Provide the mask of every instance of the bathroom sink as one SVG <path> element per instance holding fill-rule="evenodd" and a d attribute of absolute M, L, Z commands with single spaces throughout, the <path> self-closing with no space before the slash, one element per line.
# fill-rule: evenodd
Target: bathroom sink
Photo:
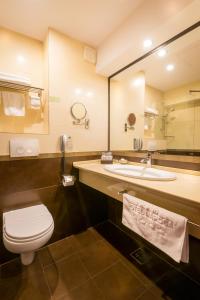
<path fill-rule="evenodd" d="M 175 174 L 174 174 L 170 172 L 153 168 L 148 168 L 143 166 L 125 165 L 118 164 L 115 164 L 111 165 L 105 165 L 104 169 L 115 174 L 116 174 L 128 177 L 137 178 L 145 180 L 164 181 L 168 181 L 175 180 L 176 178 Z"/>

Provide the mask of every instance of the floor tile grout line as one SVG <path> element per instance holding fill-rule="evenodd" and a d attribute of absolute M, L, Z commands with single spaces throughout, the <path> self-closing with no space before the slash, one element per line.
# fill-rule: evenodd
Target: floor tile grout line
<path fill-rule="evenodd" d="M 114 225 L 119 230 L 124 234 L 133 240 L 133 238 L 124 231 L 120 229 L 121 228 L 110 221 L 110 223 Z M 139 249 L 141 249 L 145 247 L 149 249 L 147 250 L 149 250 L 155 254 L 160 258 L 160 256 L 155 253 L 150 249 L 147 247 L 143 245 L 141 248 L 141 246 L 134 250 L 133 252 L 135 252 Z M 154 283 L 158 282 L 168 271 L 167 271 L 159 277 Z M 106 240 L 110 247 L 113 247 L 111 243 Z M 118 252 L 119 251 L 120 254 L 123 255 L 120 251 L 115 248 Z M 152 286 L 153 285 L 153 281 L 152 283 L 148 286 Z M 160 259 L 163 261 L 165 261 L 162 258 Z M 126 259 L 128 258 L 124 255 L 124 256 Z M 124 262 L 121 259 L 122 263 Z M 128 268 L 127 265 L 126 268 Z M 125 265 L 124 263 L 123 265 Z M 133 275 L 133 272 L 132 273 Z"/>
<path fill-rule="evenodd" d="M 141 280 L 141 277 L 140 279 L 138 275 L 137 277 L 137 274 L 130 270 L 128 266 L 127 266 L 125 262 L 124 263 L 122 259 L 120 259 L 121 262 L 126 269 L 139 280 L 142 284 L 143 285 L 144 285 L 145 288 L 149 287 L 154 283 L 151 283 L 148 285 L 147 286 L 143 284 L 142 278 Z M 144 276 L 146 275 L 142 273 Z M 149 277 L 148 280 L 150 281 Z"/>
<path fill-rule="evenodd" d="M 69 254 L 69 255 L 56 260 L 52 257 L 52 261 L 53 259 L 52 263 L 50 263 L 46 265 L 43 266 L 44 270 L 45 269 L 51 266 L 57 264 L 55 263 L 59 263 L 65 260 L 66 259 L 68 259 L 74 255 L 77 255 L 81 253 L 81 251 L 85 250 L 86 248 L 90 247 L 90 246 L 103 241 L 104 243 L 104 240 L 102 239 L 100 239 L 95 241 L 92 244 L 85 246 L 77 250 L 71 254 Z M 49 248 L 50 252 L 52 251 Z"/>
<path fill-rule="evenodd" d="M 166 260 L 168 259 L 163 258 L 158 254 L 157 254 L 155 250 L 150 248 L 148 245 L 146 245 L 142 246 L 146 248 L 155 254 L 160 259 L 166 263 L 171 266 L 171 268 L 175 269 L 175 270 L 184 275 L 198 285 L 200 285 L 200 282 L 197 281 L 189 275 L 177 267 L 176 267 L 171 263 Z M 133 240 L 133 239 L 130 234 L 127 233 L 117 225 L 114 223 L 109 219 L 108 218 L 108 222 L 109 222 L 119 230 L 122 232 L 127 236 Z M 163 276 L 163 275 L 158 279 L 160 280 Z M 166 271 L 165 274 L 167 273 Z M 141 248 L 140 246 L 139 248 Z"/>
<path fill-rule="evenodd" d="M 153 250 L 150 249 L 152 248 L 147 247 L 145 248 L 149 248 L 147 249 L 152 252 L 157 256 L 163 261 L 169 265 L 171 266 L 171 268 L 182 274 L 191 280 L 195 283 L 200 286 L 200 282 L 196 281 L 196 280 L 186 273 L 182 271 L 182 270 L 175 266 L 171 263 L 166 260 L 168 259 L 162 258 Z M 169 272 L 168 270 L 165 274 L 165 276 L 167 272 Z"/>
<path fill-rule="evenodd" d="M 106 271 L 112 267 L 120 261 L 119 259 L 118 259 L 108 267 L 94 275 L 95 276 L 92 276 L 87 268 L 83 262 L 80 255 L 80 253 L 79 251 L 79 255 L 78 255 L 80 259 L 82 265 L 87 272 L 89 276 L 89 280 L 87 281 L 90 281 L 90 279 L 95 286 L 102 296 L 103 297 L 105 298 L 105 296 L 103 292 L 97 285 L 94 279 L 99 275 Z M 101 241 L 103 240 L 100 240 L 102 239 L 98 240 L 95 242 Z"/>
<path fill-rule="evenodd" d="M 92 282 L 96 287 L 102 294 L 104 297 L 103 291 L 100 290 L 96 284 L 95 279 L 98 276 L 111 268 L 119 262 L 121 262 L 131 274 L 133 274 L 142 284 L 142 280 L 133 272 L 128 267 L 120 256 L 115 255 L 118 259 L 108 267 L 94 275 L 95 276 L 91 275 L 90 274 L 81 258 L 79 254 L 86 248 L 91 246 L 92 245 L 90 244 L 79 249 L 75 252 L 74 253 L 62 258 L 47 265 L 42 265 L 40 259 L 39 260 L 39 264 L 44 277 L 44 279 L 51 297 L 52 298 L 51 290 L 48 283 L 47 279 L 45 275 L 45 268 L 55 265 L 58 263 L 62 262 L 63 260 L 71 258 L 73 256 L 78 256 L 82 266 L 83 266 L 84 270 L 88 273 L 89 277 L 85 282 L 80 284 L 72 289 L 70 290 L 72 291 L 79 288 L 84 285 L 91 280 Z M 171 263 L 166 260 L 168 259 L 163 258 L 148 246 L 143 245 L 142 248 L 146 248 L 161 260 L 171 267 L 171 269 L 170 269 L 161 275 L 154 283 L 157 283 L 165 277 L 170 270 L 174 270 L 183 275 L 199 286 L 200 284 L 200 283 L 195 280 L 186 273 L 177 267 L 176 267 Z M 116 250 L 116 248 L 110 243 L 107 240 L 102 237 L 102 238 L 98 239 L 92 243 L 93 244 L 104 242 L 112 249 L 112 248 Z M 153 285 L 153 282 L 152 285 L 147 286 L 149 287 L 144 286 L 145 290 L 144 292 L 143 292 L 135 298 L 135 300 L 139 300 L 145 292 L 150 292 L 150 290 Z M 19 256 L 11 260 L 0 265 L 0 267 L 15 261 L 19 260 Z M 122 232 L 126 235 L 133 240 L 135 240 L 134 239 L 119 228 L 118 227 L 114 225 L 116 227 Z M 60 241 L 65 240 L 65 239 L 71 237 L 69 236 L 65 238 Z M 43 248 L 43 249 L 47 248 L 48 249 L 49 245 L 44 247 Z M 124 255 L 119 252 L 119 254 Z M 125 255 L 123 257 L 127 258 Z M 136 248 L 136 250 L 134 252 L 138 250 Z M 63 297 L 62 295 L 60 299 Z M 140 246 L 138 249 L 141 248 Z M 89 227 L 92 228 L 94 227 Z"/>
<path fill-rule="evenodd" d="M 47 279 L 45 274 L 44 270 L 42 270 L 44 279 L 46 284 L 51 298 L 52 298 L 52 293 Z"/>
<path fill-rule="evenodd" d="M 100 235 L 99 239 L 104 239 L 102 235 L 95 229 L 96 228 L 92 226 L 87 229 L 90 230 L 91 234 L 96 238 L 96 236 L 95 233 L 96 233 L 98 233 L 99 237 Z M 94 225 L 97 226 L 101 224 L 96 224 L 98 225 Z M 94 230 L 96 232 L 94 233 Z"/>
<path fill-rule="evenodd" d="M 78 284 L 78 285 L 71 289 L 69 290 L 72 291 L 77 288 L 79 288 L 83 285 L 85 284 L 90 280 L 91 280 L 90 276 L 87 280 L 82 283 Z M 51 290 L 51 288 L 49 286 L 48 281 L 45 275 L 45 278 L 47 282 L 48 287 L 50 290 L 50 295 L 53 297 Z M 65 294 L 63 294 L 63 295 L 58 298 L 62 298 Z M 71 254 L 70 258 L 72 256 Z M 82 263 L 80 260 L 81 264 L 82 264 Z M 45 269 L 44 272 L 45 274 Z"/>
<path fill-rule="evenodd" d="M 141 294 L 137 296 L 134 300 L 139 300 L 147 291 L 148 293 L 148 289 L 146 287 L 145 289 Z"/>
<path fill-rule="evenodd" d="M 98 272 L 94 275 L 91 275 L 91 279 L 95 279 L 95 278 L 108 270 L 114 266 L 121 261 L 119 260 L 121 259 L 117 259 L 116 261 L 109 266 L 102 270 L 103 271 Z"/>
<path fill-rule="evenodd" d="M 92 279 L 96 276 L 92 276 L 87 268 L 84 263 L 81 257 L 81 250 L 78 254 L 78 255 L 80 259 L 82 264 L 88 273 L 91 279 Z M 116 263 L 120 260 L 119 259 L 117 255 L 116 256 L 116 261 L 113 263 L 108 267 L 107 267 L 103 270 L 97 273 L 98 276 L 100 274 L 111 267 Z M 102 242 L 103 241 L 104 243 L 104 240 L 99 240 L 94 243 Z M 89 247 L 92 245 L 87 246 Z"/>
<path fill-rule="evenodd" d="M 44 265 L 44 268 L 48 267 L 53 264 L 58 263 L 72 256 L 72 255 L 80 253 L 83 249 L 85 249 L 91 245 L 92 244 L 85 246 L 79 246 L 81 247 L 74 252 L 73 253 L 63 257 L 59 259 L 57 259 L 55 260 L 51 254 L 53 262 L 46 265 Z M 50 246 L 54 244 L 59 243 L 66 239 L 70 237 L 73 237 L 76 241 L 77 242 L 79 241 L 77 240 L 75 235 L 70 235 L 72 236 L 69 236 L 52 244 L 47 246 L 47 247 L 51 253 L 51 251 Z M 97 243 L 101 241 L 105 241 L 103 237 L 102 238 L 96 239 L 91 243 L 93 244 Z M 94 235 L 91 231 L 91 233 L 95 239 L 95 233 Z M 92 228 L 94 227 L 90 227 L 88 228 Z M 45 248 L 44 246 L 43 249 Z"/>
<path fill-rule="evenodd" d="M 75 252 L 69 255 L 56 260 L 53 259 L 53 262 L 48 264 L 44 266 L 44 270 L 45 269 L 49 267 L 58 263 L 60 263 L 65 260 L 71 258 L 73 256 L 78 254 L 80 252 L 78 251 Z"/>
<path fill-rule="evenodd" d="M 92 279 L 90 272 L 88 270 L 83 262 L 81 258 L 80 254 L 79 252 L 78 256 L 82 266 L 83 266 L 84 270 L 86 271 L 89 276 L 90 279 Z"/>
<path fill-rule="evenodd" d="M 37 253 L 41 250 L 45 249 L 46 248 L 50 250 L 49 248 L 50 246 L 55 244 L 58 243 L 62 243 L 63 240 L 64 242 L 64 240 L 69 238 L 73 236 L 75 239 L 75 235 L 74 234 L 70 234 L 72 235 L 69 235 L 57 241 L 55 241 L 55 242 L 48 245 L 46 245 L 38 249 L 36 252 Z M 20 257 L 18 254 L 18 256 L 1 264 L 0 263 L 0 268 L 5 265 L 10 263 L 21 258 Z M 102 235 L 101 238 L 96 240 L 97 241 L 93 241 L 95 242 L 102 241 L 100 240 L 106 241 L 104 237 Z M 90 229 L 91 228 L 92 228 L 98 232 L 95 228 L 96 227 L 92 226 L 91 226 L 87 228 L 86 231 Z M 95 226 L 99 226 L 98 225 L 106 223 L 108 221 L 103 221 L 101 222 L 96 225 Z M 44 268 L 55 263 L 55 261 L 45 266 L 44 267 Z M 95 238 L 95 234 L 92 231 L 91 229 L 91 233 Z M 62 258 L 56 261 L 62 260 L 65 258 Z M 80 250 L 77 250 L 78 253 L 81 249 L 78 249 Z M 89 246 L 87 246 L 82 247 L 85 248 Z M 70 256 L 73 255 L 72 253 Z M 84 230 L 83 232 L 85 232 Z"/>
<path fill-rule="evenodd" d="M 105 297 L 105 296 L 102 290 L 100 289 L 99 288 L 96 283 L 94 279 L 100 275 L 101 274 L 108 270 L 114 266 L 118 263 L 121 262 L 123 265 L 131 275 L 132 277 L 133 275 L 133 273 L 129 270 L 127 266 L 124 265 L 122 260 L 119 258 L 117 261 L 104 270 L 105 271 L 100 272 L 94 276 L 93 275 L 92 280 L 95 285 L 101 292 L 104 297 Z M 145 290 L 144 292 L 142 291 L 140 295 L 139 294 L 137 298 L 136 296 L 135 300 L 138 299 L 139 296 L 140 297 L 147 291 L 149 290 L 143 285 L 145 284 L 142 284 L 141 279 L 140 281 L 136 275 L 134 277 L 139 280 L 140 283 Z"/>
<path fill-rule="evenodd" d="M 77 256 L 78 252 L 77 252 L 75 253 L 74 253 L 70 255 L 55 261 L 54 261 L 51 263 L 45 266 L 44 267 L 44 271 L 48 268 L 56 265 L 61 263 L 62 262 L 71 258 L 74 256 Z"/>
<path fill-rule="evenodd" d="M 93 277 L 92 282 L 97 289 L 100 293 L 102 296 L 102 297 L 106 299 L 106 295 L 104 294 L 103 290 L 99 288 L 99 287 L 96 283 Z"/>
<path fill-rule="evenodd" d="M 1 264 L 0 263 L 0 268 L 6 266 L 4 265 L 9 264 L 15 261 L 15 260 L 19 260 L 20 258 L 20 256 L 18 256 L 14 258 Z"/>
<path fill-rule="evenodd" d="M 71 293 L 73 291 L 80 288 L 86 284 L 91 281 L 91 278 L 88 278 L 87 280 L 80 284 L 76 286 L 71 289 L 70 290 Z"/>

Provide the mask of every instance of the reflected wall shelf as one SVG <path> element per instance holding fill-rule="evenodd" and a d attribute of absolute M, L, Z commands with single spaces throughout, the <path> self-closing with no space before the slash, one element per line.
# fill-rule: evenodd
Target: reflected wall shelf
<path fill-rule="evenodd" d="M 159 115 L 154 113 L 148 112 L 145 111 L 144 114 L 145 117 L 155 119 L 153 118 L 159 117 Z"/>

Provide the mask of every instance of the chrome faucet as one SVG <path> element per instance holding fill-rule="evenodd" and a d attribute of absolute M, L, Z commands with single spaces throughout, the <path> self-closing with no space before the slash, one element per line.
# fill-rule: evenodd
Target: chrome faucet
<path fill-rule="evenodd" d="M 139 162 L 144 163 L 148 164 L 147 165 L 147 168 L 151 168 L 152 166 L 152 153 L 148 151 L 147 154 L 147 156 Z"/>

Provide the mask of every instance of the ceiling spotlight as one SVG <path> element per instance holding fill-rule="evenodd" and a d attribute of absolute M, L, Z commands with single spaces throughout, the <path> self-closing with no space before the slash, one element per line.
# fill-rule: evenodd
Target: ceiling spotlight
<path fill-rule="evenodd" d="M 77 96 L 82 94 L 82 90 L 80 88 L 76 88 L 75 91 L 75 93 Z"/>
<path fill-rule="evenodd" d="M 148 39 L 144 40 L 143 44 L 144 48 L 150 48 L 151 47 L 153 43 L 151 39 Z"/>
<path fill-rule="evenodd" d="M 173 71 L 174 69 L 174 65 L 173 64 L 169 64 L 166 66 L 166 70 L 169 71 Z"/>
<path fill-rule="evenodd" d="M 144 79 L 139 77 L 140 78 L 137 78 L 132 81 L 132 85 L 135 87 L 137 87 L 143 84 L 144 83 Z"/>
<path fill-rule="evenodd" d="M 17 58 L 18 63 L 23 64 L 21 63 L 25 63 L 26 60 L 24 56 L 20 55 L 18 55 Z"/>
<path fill-rule="evenodd" d="M 159 51 L 158 49 L 157 55 L 160 57 L 164 57 L 166 54 L 167 53 L 165 49 L 160 49 Z"/>
<path fill-rule="evenodd" d="M 86 93 L 87 98 L 88 97 L 92 97 L 93 96 L 93 92 L 89 91 Z"/>

